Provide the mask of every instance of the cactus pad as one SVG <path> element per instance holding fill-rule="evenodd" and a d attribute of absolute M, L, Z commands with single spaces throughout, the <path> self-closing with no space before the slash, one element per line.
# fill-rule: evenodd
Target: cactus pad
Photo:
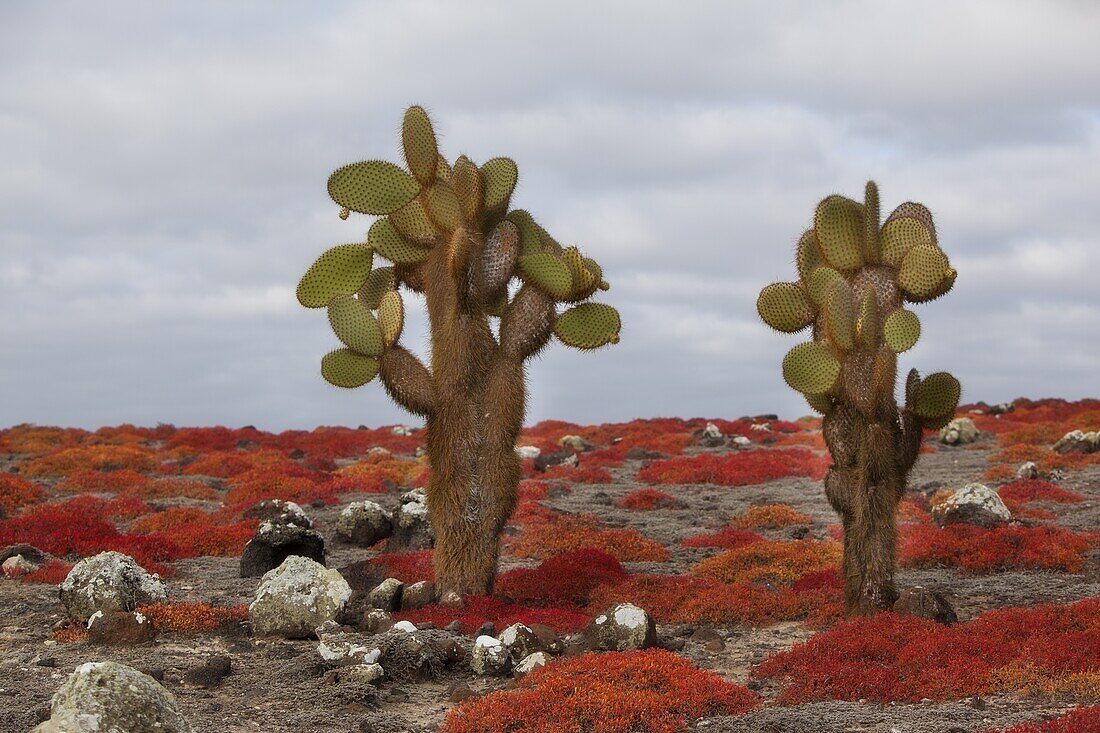
<path fill-rule="evenodd" d="M 841 370 L 841 364 L 827 345 L 820 342 L 810 342 L 796 346 L 788 352 L 783 361 L 782 370 L 785 381 L 794 389 L 807 395 L 817 395 L 829 393 L 836 386 Z"/>
<path fill-rule="evenodd" d="M 464 155 L 456 160 L 450 183 L 460 203 L 465 221 L 474 222 L 479 216 L 483 206 L 483 187 L 481 175 L 476 165 Z"/>
<path fill-rule="evenodd" d="M 537 287 L 556 300 L 565 300 L 570 296 L 573 286 L 572 277 L 568 267 L 558 256 L 549 252 L 542 252 L 534 254 L 520 256 L 518 263 L 518 270 L 523 280 Z"/>
<path fill-rule="evenodd" d="M 377 320 L 368 308 L 356 298 L 350 295 L 338 295 L 328 304 L 328 319 L 335 334 L 346 346 L 357 353 L 367 356 L 377 356 L 381 354 L 383 346 L 381 331 Z"/>
<path fill-rule="evenodd" d="M 864 294 L 860 307 L 859 315 L 856 324 L 856 335 L 859 342 L 863 347 L 872 347 L 878 344 L 882 336 L 882 319 L 877 303 L 877 298 L 874 291 L 868 290 Z"/>
<path fill-rule="evenodd" d="M 410 171 L 422 186 L 430 186 L 435 180 L 439 155 L 437 141 L 428 115 L 421 106 L 411 106 L 405 113 L 402 126 L 402 141 L 405 158 Z"/>
<path fill-rule="evenodd" d="M 323 357 L 321 365 L 321 372 L 324 379 L 335 386 L 345 388 L 356 388 L 369 382 L 374 378 L 378 371 L 379 364 L 377 358 L 360 355 L 346 348 L 333 351 Z"/>
<path fill-rule="evenodd" d="M 883 261 L 887 264 L 896 268 L 900 266 L 907 252 L 916 245 L 933 245 L 934 241 L 931 232 L 920 220 L 912 217 L 897 217 L 887 221 L 882 230 L 883 256 Z"/>
<path fill-rule="evenodd" d="M 920 381 L 914 391 L 914 396 L 910 409 L 917 415 L 929 421 L 939 421 L 952 416 L 957 407 L 961 394 L 961 387 L 957 379 L 952 375 L 946 372 L 937 372 Z"/>
<path fill-rule="evenodd" d="M 404 311 L 403 304 L 400 294 L 395 290 L 389 290 L 382 296 L 378 311 L 378 319 L 383 343 L 387 348 L 393 346 L 399 339 L 403 329 L 404 319 Z"/>
<path fill-rule="evenodd" d="M 518 169 L 515 162 L 508 158 L 499 157 L 485 162 L 480 169 L 484 190 L 484 208 L 490 212 L 500 212 L 506 209 L 518 180 Z"/>
<path fill-rule="evenodd" d="M 938 246 L 928 243 L 922 243 L 912 247 L 906 252 L 898 271 L 898 284 L 909 300 L 919 302 L 933 298 L 942 293 L 944 284 L 948 282 L 947 288 L 954 280 L 954 272 L 951 268 L 945 255 Z"/>
<path fill-rule="evenodd" d="M 336 170 L 328 179 L 328 194 L 340 206 L 363 214 L 384 215 L 398 210 L 410 202 L 419 192 L 420 186 L 414 178 L 394 164 L 383 161 L 366 161 L 348 165 Z"/>
<path fill-rule="evenodd" d="M 303 306 L 310 308 L 324 308 L 334 296 L 355 293 L 369 277 L 373 261 L 373 252 L 366 244 L 344 244 L 330 249 L 324 253 L 314 262 L 301 279 L 297 287 L 296 294 L 299 301 Z"/>
<path fill-rule="evenodd" d="M 620 316 L 614 308 L 600 303 L 587 302 L 571 308 L 560 315 L 554 325 L 554 333 L 564 344 L 580 349 L 594 349 L 609 343 L 618 343 L 621 326 Z"/>
<path fill-rule="evenodd" d="M 524 210 L 513 210 L 505 217 L 517 227 L 519 234 L 519 248 L 520 255 L 534 254 L 541 251 L 541 245 L 540 228 L 529 213 Z"/>
<path fill-rule="evenodd" d="M 818 243 L 826 261 L 834 268 L 844 271 L 857 269 L 863 264 L 862 247 L 864 229 L 863 206 L 857 202 L 838 195 L 826 197 L 819 205 L 815 215 L 814 226 Z"/>
<path fill-rule="evenodd" d="M 462 204 L 454 191 L 449 184 L 438 181 L 427 191 L 427 213 L 438 229 L 446 233 L 450 233 L 464 225 Z"/>
<path fill-rule="evenodd" d="M 834 282 L 845 279 L 836 269 L 826 266 L 819 266 L 812 271 L 807 283 L 807 292 L 811 300 L 819 309 L 824 307 L 828 295 Z"/>
<path fill-rule="evenodd" d="M 368 232 L 368 244 L 383 257 L 395 263 L 404 264 L 420 262 L 428 258 L 429 250 L 412 244 L 403 239 L 389 219 L 383 218 L 375 221 Z"/>
<path fill-rule="evenodd" d="M 826 264 L 823 260 L 815 231 L 811 228 L 803 234 L 798 243 L 796 250 L 796 264 L 800 278 L 803 282 L 807 282 L 813 270 L 822 265 Z"/>
<path fill-rule="evenodd" d="M 829 337 L 833 344 L 843 352 L 850 351 L 854 346 L 856 314 L 851 287 L 844 278 L 840 277 L 833 280 L 829 288 L 824 310 L 825 322 Z"/>
<path fill-rule="evenodd" d="M 814 321 L 814 311 L 804 289 L 799 284 L 782 282 L 771 284 L 762 290 L 757 301 L 757 309 L 760 316 L 767 325 L 782 332 L 792 333 L 802 330 Z"/>
<path fill-rule="evenodd" d="M 417 245 L 428 247 L 434 245 L 439 237 L 439 232 L 432 223 L 419 199 L 415 199 L 407 205 L 389 215 L 389 219 L 395 228 L 403 238 Z"/>
<path fill-rule="evenodd" d="M 919 338 L 921 330 L 920 320 L 916 314 L 910 311 L 899 308 L 890 313 L 883 326 L 883 337 L 887 346 L 895 353 L 902 353 L 909 350 L 915 345 Z"/>
<path fill-rule="evenodd" d="M 384 293 L 396 287 L 395 270 L 392 266 L 373 269 L 367 280 L 359 290 L 357 296 L 360 302 L 367 308 L 372 310 L 377 309 Z"/>

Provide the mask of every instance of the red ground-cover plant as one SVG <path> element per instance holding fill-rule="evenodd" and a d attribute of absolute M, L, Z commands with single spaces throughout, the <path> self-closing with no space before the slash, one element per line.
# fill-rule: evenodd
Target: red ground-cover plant
<path fill-rule="evenodd" d="M 800 476 L 819 480 L 823 478 L 829 464 L 825 457 L 810 450 L 794 448 L 777 449 L 758 449 L 729 454 L 702 454 L 655 461 L 639 471 L 636 478 L 641 482 L 660 484 L 690 484 L 707 483 L 728 486 L 739 486 L 755 484 L 786 477 Z"/>
<path fill-rule="evenodd" d="M 50 559 L 39 568 L 21 577 L 22 581 L 28 583 L 59 585 L 71 570 L 75 564 L 56 559 Z"/>
<path fill-rule="evenodd" d="M 694 536 L 685 539 L 681 544 L 686 547 L 715 547 L 727 549 L 733 549 L 754 542 L 760 541 L 764 539 L 761 535 L 753 531 L 727 526 L 714 533 Z"/>
<path fill-rule="evenodd" d="M 111 471 L 130 469 L 136 472 L 147 472 L 155 470 L 159 464 L 152 451 L 138 446 L 104 445 L 89 445 L 64 448 L 20 464 L 21 473 L 26 476 L 35 477 L 55 475 L 65 475 L 84 470 Z"/>
<path fill-rule="evenodd" d="M 162 472 L 173 473 L 178 471 L 187 475 L 208 476 L 227 479 L 235 477 L 253 469 L 262 468 L 283 472 L 290 476 L 294 470 L 300 470 L 301 466 L 285 457 L 281 452 L 269 449 L 218 451 L 201 454 L 196 453 L 186 448 L 179 448 L 164 453 L 167 457 L 175 456 L 183 460 L 182 465 L 165 464 L 162 468 Z"/>
<path fill-rule="evenodd" d="M 1009 666 L 1022 664 L 1061 675 L 1094 671 L 1100 656 L 1100 597 L 1065 605 L 1045 605 L 1027 609 L 1003 609 L 986 612 L 971 622 L 948 627 L 926 619 L 885 613 L 870 617 L 848 619 L 806 641 L 770 657 L 753 671 L 753 677 L 780 680 L 782 687 L 777 701 L 786 705 L 821 699 L 866 700 L 881 702 L 915 702 L 923 698 L 940 700 L 987 694 L 1003 685 L 995 673 Z"/>
<path fill-rule="evenodd" d="M 418 550 L 404 553 L 383 553 L 370 560 L 371 564 L 378 568 L 385 577 L 392 577 L 408 584 L 428 580 L 434 580 L 434 572 L 432 562 L 433 550 Z"/>
<path fill-rule="evenodd" d="M 266 499 L 276 499 L 303 504 L 318 502 L 327 505 L 333 505 L 339 503 L 336 496 L 322 488 L 312 477 L 287 475 L 276 472 L 268 472 L 251 470 L 238 475 L 245 478 L 232 478 L 230 487 L 225 496 L 225 502 L 229 504 L 253 504 Z"/>
<path fill-rule="evenodd" d="M 587 465 L 575 466 L 559 465 L 550 467 L 540 475 L 542 478 L 568 481 L 573 483 L 594 484 L 612 483 L 614 480 L 610 473 L 603 467 Z"/>
<path fill-rule="evenodd" d="M 752 583 L 764 580 L 771 582 L 791 582 L 807 574 L 835 568 L 840 563 L 841 551 L 840 544 L 832 541 L 802 540 L 764 540 L 746 544 L 700 562 L 691 569 L 692 574 L 732 584 Z"/>
<path fill-rule="evenodd" d="M 180 603 L 168 604 L 141 605 L 137 610 L 148 618 L 157 632 L 171 632 L 194 633 L 215 631 L 226 626 L 238 624 L 248 619 L 248 608 L 244 605 L 229 607 L 218 607 L 203 603 Z"/>
<path fill-rule="evenodd" d="M 1085 497 L 1079 493 L 1061 488 L 1048 481 L 1036 479 L 1020 479 L 1001 486 L 996 490 L 1003 500 L 1023 503 L 1037 501 L 1042 501 L 1058 503 L 1076 503 L 1084 501 Z"/>
<path fill-rule="evenodd" d="M 73 472 L 55 485 L 57 490 L 69 493 L 126 493 L 140 496 L 144 487 L 150 483 L 150 479 L 143 474 L 131 469 L 122 469 L 114 471 L 82 470 Z"/>
<path fill-rule="evenodd" d="M 36 503 L 42 499 L 46 494 L 45 490 L 36 484 L 13 474 L 3 473 L 0 476 L 0 516 L 13 514 L 16 510 L 28 505 Z"/>
<path fill-rule="evenodd" d="M 1010 728 L 986 731 L 985 733 L 1095 733 L 1100 730 L 1100 706 L 1092 707 L 1077 707 L 1051 720 L 1021 723 Z"/>
<path fill-rule="evenodd" d="M 650 487 L 646 487 L 629 492 L 614 502 L 615 506 L 625 509 L 647 511 L 657 509 L 683 508 L 685 503 L 670 494 Z"/>
<path fill-rule="evenodd" d="M 499 631 L 514 623 L 545 625 L 560 632 L 573 632 L 585 626 L 590 617 L 573 608 L 538 607 L 514 604 L 500 598 L 485 596 L 467 596 L 464 600 L 465 606 L 458 608 L 430 605 L 420 609 L 394 614 L 396 620 L 408 620 L 414 623 L 432 622 L 440 628 L 456 621 L 460 622 L 465 633 L 472 633 L 487 621 L 492 622 Z"/>
<path fill-rule="evenodd" d="M 605 529 L 595 515 L 550 514 L 539 521 L 525 523 L 523 532 L 519 535 L 508 539 L 511 554 L 520 557 L 543 559 L 581 549 L 593 549 L 605 552 L 622 562 L 639 561 L 668 561 L 668 551 L 660 544 L 643 536 L 635 529 Z"/>
<path fill-rule="evenodd" d="M 619 561 L 608 553 L 597 550 L 585 549 L 548 558 L 535 568 L 518 568 L 507 571 L 498 576 L 495 587 L 495 594 L 511 601 L 527 604 L 548 605 L 585 605 L 594 588 L 620 583 L 629 576 Z"/>
<path fill-rule="evenodd" d="M 517 689 L 495 692 L 459 706 L 452 710 L 441 729 L 443 733 L 493 733 L 522 730 L 526 733 L 674 733 L 685 730 L 690 721 L 703 716 L 741 714 L 761 704 L 759 697 L 745 687 L 727 682 L 714 673 L 698 669 L 689 661 L 664 650 L 652 650 L 583 655 L 558 661 L 536 670 L 519 681 Z"/>
<path fill-rule="evenodd" d="M 203 453 L 215 451 L 230 451 L 236 449 L 242 441 L 258 444 L 265 443 L 270 434 L 261 432 L 255 428 L 249 427 L 237 429 L 232 429 L 221 426 L 211 427 L 193 427 L 177 429 L 166 441 L 166 448 L 187 447 Z"/>
<path fill-rule="evenodd" d="M 1080 533 L 1056 526 L 1033 526 L 1009 525 L 986 529 L 964 524 L 956 524 L 938 528 L 934 524 L 921 522 L 901 525 L 900 561 L 903 566 L 912 568 L 951 567 L 974 573 L 990 573 L 1011 570 L 1048 570 L 1077 573 L 1083 562 L 1083 554 L 1096 544 L 1096 535 Z"/>
<path fill-rule="evenodd" d="M 751 507 L 731 522 L 731 526 L 749 529 L 778 529 L 790 526 L 812 524 L 812 518 L 785 504 L 768 504 L 766 505 L 755 505 Z"/>

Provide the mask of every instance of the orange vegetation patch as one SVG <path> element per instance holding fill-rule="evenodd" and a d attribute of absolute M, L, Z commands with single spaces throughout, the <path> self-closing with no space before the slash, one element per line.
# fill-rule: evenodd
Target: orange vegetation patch
<path fill-rule="evenodd" d="M 707 534 L 690 537 L 683 541 L 682 545 L 686 547 L 715 547 L 731 549 L 764 539 L 761 535 L 753 531 L 726 526 L 712 534 Z"/>
<path fill-rule="evenodd" d="M 758 449 L 729 454 L 702 454 L 655 461 L 638 472 L 637 481 L 660 484 L 690 484 L 707 483 L 729 486 L 739 486 L 755 484 L 786 477 L 800 476 L 819 480 L 823 478 L 830 462 L 826 457 L 809 450 L 796 448 Z"/>
<path fill-rule="evenodd" d="M 567 481 L 574 483 L 592 484 L 597 483 L 612 483 L 614 479 L 605 468 L 590 465 L 574 466 L 559 465 L 548 468 L 542 475 L 545 479 L 555 479 Z"/>
<path fill-rule="evenodd" d="M 158 604 L 141 606 L 137 610 L 149 619 L 158 632 L 179 632 L 190 633 L 215 631 L 223 627 L 241 623 L 248 619 L 248 608 L 244 605 L 229 607 L 219 607 L 201 603 L 178 603 L 174 604 Z"/>
<path fill-rule="evenodd" d="M 516 556 L 542 559 L 582 549 L 593 549 L 605 552 L 622 562 L 637 561 L 668 561 L 668 553 L 660 544 L 643 536 L 635 529 L 612 529 L 602 527 L 599 518 L 593 515 L 563 515 L 550 516 L 537 522 L 528 523 L 520 535 L 509 540 L 512 554 Z"/>
<path fill-rule="evenodd" d="M 44 497 L 46 492 L 38 485 L 12 474 L 2 473 L 0 477 L 0 517 L 13 513 L 20 508 L 38 502 Z"/>
<path fill-rule="evenodd" d="M 231 524 L 221 524 L 217 516 L 194 507 L 174 507 L 138 520 L 129 528 L 133 534 L 150 536 L 175 546 L 175 558 L 206 556 L 239 556 L 255 532 L 258 522 L 254 520 L 247 520 Z"/>
<path fill-rule="evenodd" d="M 841 547 L 839 543 L 831 541 L 801 540 L 775 541 L 770 539 L 746 544 L 700 562 L 691 569 L 692 574 L 732 584 L 742 584 L 765 580 L 772 582 L 790 582 L 810 573 L 833 569 L 840 563 Z"/>
<path fill-rule="evenodd" d="M 619 733 L 623 731 L 642 733 L 674 733 L 685 730 L 689 722 L 703 716 L 740 714 L 761 704 L 758 696 L 745 687 L 727 682 L 713 672 L 700 670 L 689 661 L 664 650 L 653 650 L 583 655 L 558 661 L 536 670 L 519 681 L 517 689 L 496 692 L 460 705 L 451 711 L 442 728 L 443 733 L 496 733 L 500 731 L 524 731 L 528 733 Z"/>
<path fill-rule="evenodd" d="M 1000 731 L 989 731 L 985 733 L 1095 733 L 1100 730 L 1100 706 L 1093 707 L 1077 707 L 1051 720 L 1022 723 Z"/>
<path fill-rule="evenodd" d="M 785 504 L 769 504 L 765 505 L 753 505 L 740 516 L 732 521 L 731 526 L 749 529 L 777 529 L 790 526 L 812 524 L 812 518 Z"/>
<path fill-rule="evenodd" d="M 29 425 L 25 424 L 6 429 L 0 431 L 0 451 L 8 453 L 25 454 L 38 454 L 64 447 L 77 445 L 89 435 L 85 430 Z"/>
<path fill-rule="evenodd" d="M 1077 533 L 1057 526 L 1032 526 L 1010 525 L 986 529 L 964 524 L 954 524 L 941 529 L 930 523 L 902 524 L 901 531 L 900 558 L 902 566 L 916 568 L 939 567 L 954 567 L 974 573 L 990 573 L 1011 570 L 1050 570 L 1076 573 L 1083 563 L 1083 554 L 1096 544 L 1096 535 Z"/>
<path fill-rule="evenodd" d="M 432 550 L 420 550 L 403 553 L 383 553 L 372 559 L 370 563 L 379 568 L 384 577 L 392 577 L 409 584 L 426 580 L 434 580 L 434 571 L 432 561 L 433 554 Z"/>
<path fill-rule="evenodd" d="M 626 509 L 647 511 L 657 509 L 684 508 L 684 503 L 675 497 L 665 492 L 648 487 L 627 493 L 614 502 L 617 507 Z"/>
<path fill-rule="evenodd" d="M 1069 604 L 992 610 L 967 623 L 948 627 L 926 619 L 889 613 L 847 620 L 801 644 L 771 656 L 753 672 L 754 677 L 780 680 L 779 703 L 795 704 L 818 699 L 869 700 L 880 702 L 915 702 L 923 698 L 956 699 L 1001 690 L 1017 692 L 1033 689 L 1035 670 L 1048 679 L 1096 673 L 1100 640 L 1100 597 Z"/>
<path fill-rule="evenodd" d="M 33 477 L 57 475 L 65 475 L 84 470 L 111 471 L 130 469 L 137 472 L 149 472 L 157 468 L 159 463 L 151 450 L 137 446 L 105 445 L 89 445 L 61 449 L 22 463 L 21 474 Z"/>
<path fill-rule="evenodd" d="M 337 471 L 335 475 L 357 480 L 359 484 L 357 490 L 373 493 L 380 493 L 395 487 L 409 487 L 426 471 L 426 464 L 413 460 L 400 459 L 384 454 L 374 454 L 366 457 Z"/>
<path fill-rule="evenodd" d="M 182 473 L 189 475 L 209 476 L 220 478 L 231 478 L 255 468 L 281 469 L 285 471 L 299 466 L 288 459 L 280 452 L 268 449 L 250 450 L 218 451 L 202 454 L 187 452 L 191 449 L 176 449 L 175 454 L 183 459 Z"/>

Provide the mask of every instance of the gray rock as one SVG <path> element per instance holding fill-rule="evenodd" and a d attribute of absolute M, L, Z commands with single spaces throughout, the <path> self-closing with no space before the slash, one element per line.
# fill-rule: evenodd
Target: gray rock
<path fill-rule="evenodd" d="M 517 663 L 537 652 L 547 651 L 537 634 L 529 627 L 521 623 L 515 623 L 503 630 L 498 637 L 500 642 L 506 647 L 513 662 Z"/>
<path fill-rule="evenodd" d="M 541 472 L 546 471 L 548 468 L 561 465 L 566 466 L 577 466 L 579 463 L 576 453 L 571 450 L 563 450 L 550 453 L 544 453 L 534 460 L 534 470 Z"/>
<path fill-rule="evenodd" d="M 401 610 L 413 610 L 421 608 L 434 602 L 436 594 L 435 584 L 431 581 L 421 581 L 405 586 L 401 594 L 400 606 Z"/>
<path fill-rule="evenodd" d="M 972 419 L 968 418 L 957 418 L 952 420 L 940 430 L 939 438 L 940 442 L 951 445 L 972 443 L 977 439 L 979 432 Z"/>
<path fill-rule="evenodd" d="M 392 611 L 398 610 L 401 606 L 401 600 L 404 588 L 404 583 L 396 578 L 387 578 L 368 593 L 368 604 L 370 608 Z"/>
<path fill-rule="evenodd" d="M 130 667 L 112 662 L 91 662 L 82 665 L 63 683 L 52 699 L 49 719 L 33 729 L 32 733 L 142 733 L 154 731 L 158 733 L 191 733 L 191 728 L 180 712 L 173 695 L 150 677 Z"/>
<path fill-rule="evenodd" d="M 735 436 L 731 439 L 731 443 L 736 447 L 740 449 L 745 449 L 751 447 L 752 444 L 750 439 L 744 436 Z"/>
<path fill-rule="evenodd" d="M 655 622 L 643 609 L 629 603 L 620 603 L 594 618 L 585 629 L 583 633 L 586 640 L 593 649 L 612 651 L 624 651 L 641 649 L 654 646 L 656 642 Z"/>
<path fill-rule="evenodd" d="M 393 627 L 394 623 L 392 615 L 389 611 L 378 609 L 368 609 L 364 614 L 362 623 L 362 627 L 365 633 L 370 634 L 381 634 Z"/>
<path fill-rule="evenodd" d="M 297 525 L 309 530 L 314 526 L 312 521 L 297 503 L 276 499 L 265 499 L 254 505 L 244 512 L 243 517 L 265 521 L 272 521 L 277 523 Z"/>
<path fill-rule="evenodd" d="M 18 577 L 26 575 L 39 569 L 40 565 L 34 563 L 25 558 L 23 555 L 18 554 L 7 558 L 0 565 L 0 571 L 7 577 Z"/>
<path fill-rule="evenodd" d="M 54 556 L 26 543 L 16 543 L 0 549 L 0 564 L 12 557 L 18 555 L 22 556 L 27 562 L 40 566 L 50 560 Z"/>
<path fill-rule="evenodd" d="M 88 619 L 87 626 L 90 639 L 96 643 L 113 646 L 128 646 L 152 642 L 156 635 L 153 625 L 143 614 L 135 611 L 97 611 Z"/>
<path fill-rule="evenodd" d="M 483 635 L 476 637 L 471 656 L 471 668 L 476 674 L 484 676 L 495 676 L 507 674 L 510 663 L 510 657 L 509 650 L 499 639 Z"/>
<path fill-rule="evenodd" d="M 534 459 L 538 458 L 541 453 L 540 449 L 535 446 L 516 446 L 515 451 L 520 460 Z"/>
<path fill-rule="evenodd" d="M 166 602 L 168 595 L 167 587 L 158 575 L 146 572 L 132 557 L 116 552 L 108 551 L 83 560 L 76 564 L 59 587 L 59 599 L 71 618 L 84 622 L 97 611 L 133 611 L 139 606 Z"/>
<path fill-rule="evenodd" d="M 431 525 L 425 492 L 419 488 L 402 494 L 398 509 L 393 514 L 393 533 L 387 549 L 399 550 L 428 549 L 434 545 L 434 532 Z"/>
<path fill-rule="evenodd" d="M 317 651 L 324 664 L 330 667 L 342 667 L 358 665 L 372 665 L 378 662 L 382 651 L 377 647 L 356 636 L 343 631 L 342 627 L 334 621 L 324 623 L 314 631 L 319 641 Z"/>
<path fill-rule="evenodd" d="M 726 441 L 725 437 L 716 424 L 708 422 L 703 430 L 699 434 L 699 439 L 702 445 L 706 447 L 719 447 L 725 445 Z"/>
<path fill-rule="evenodd" d="M 215 655 L 194 666 L 189 668 L 183 675 L 184 682 L 191 686 L 207 689 L 216 687 L 232 672 L 232 659 L 226 655 Z"/>
<path fill-rule="evenodd" d="M 958 621 L 957 614 L 951 605 L 941 593 L 919 586 L 903 589 L 893 606 L 894 613 L 916 616 L 933 620 L 945 624 L 952 624 Z"/>
<path fill-rule="evenodd" d="M 551 658 L 547 653 L 539 651 L 531 654 L 522 659 L 514 668 L 514 676 L 518 678 L 526 675 L 538 667 L 544 666 L 550 662 Z"/>
<path fill-rule="evenodd" d="M 595 445 L 578 435 L 566 435 L 558 440 L 558 445 L 563 448 L 578 452 L 586 452 L 593 449 Z"/>
<path fill-rule="evenodd" d="M 1067 433 L 1054 444 L 1053 450 L 1061 454 L 1070 453 L 1093 453 L 1100 449 L 1100 433 L 1093 431 L 1085 432 L 1081 430 L 1074 430 Z"/>
<path fill-rule="evenodd" d="M 965 523 L 987 528 L 993 527 L 1011 520 L 1011 513 L 995 491 L 979 483 L 971 483 L 961 488 L 944 501 L 934 506 L 932 510 L 932 516 L 937 525 L 942 527 L 958 523 Z"/>
<path fill-rule="evenodd" d="M 392 515 L 380 505 L 372 501 L 365 500 L 351 503 L 342 510 L 336 522 L 336 533 L 338 538 L 362 547 L 369 547 L 392 534 L 393 530 Z"/>
<path fill-rule="evenodd" d="M 1017 478 L 1024 479 L 1039 479 L 1040 473 L 1037 464 L 1032 461 L 1027 461 L 1018 468 L 1016 474 Z"/>
<path fill-rule="evenodd" d="M 266 573 L 261 580 L 255 599 L 249 607 L 250 616 L 254 633 L 260 636 L 281 636 L 289 638 L 304 638 L 313 636 L 316 628 L 328 621 L 335 620 L 342 613 L 352 593 L 352 589 L 336 569 L 326 569 L 317 562 L 301 556 L 294 555 L 289 557 L 277 568 Z"/>
<path fill-rule="evenodd" d="M 382 665 L 375 663 L 369 663 L 349 666 L 339 669 L 336 676 L 338 681 L 362 684 L 371 684 L 383 678 L 385 673 Z"/>
<path fill-rule="evenodd" d="M 239 570 L 241 577 L 258 577 L 280 566 L 288 557 L 297 556 L 308 558 L 322 565 L 325 563 L 325 548 L 323 538 L 315 531 L 296 524 L 288 524 L 272 521 L 266 521 L 261 523 L 256 533 L 245 547 L 240 559 Z"/>

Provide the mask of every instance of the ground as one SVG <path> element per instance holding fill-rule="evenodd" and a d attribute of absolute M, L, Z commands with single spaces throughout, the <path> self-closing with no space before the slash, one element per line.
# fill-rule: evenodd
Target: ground
<path fill-rule="evenodd" d="M 628 575 L 597 579 L 572 597 L 539 598 L 548 578 L 536 579 L 534 595 L 504 578 L 499 585 L 520 617 L 533 607 L 555 619 L 564 634 L 617 600 L 631 600 L 657 616 L 660 645 L 760 697 L 755 711 L 684 719 L 678 728 L 705 731 L 987 731 L 1056 715 L 1076 705 L 1096 704 L 1100 690 L 1100 654 L 1097 621 L 1071 619 L 1064 635 L 1044 637 L 1039 649 L 1027 651 L 1028 626 L 1005 647 L 975 647 L 976 671 L 960 683 L 942 684 L 916 674 L 904 693 L 840 684 L 841 671 L 806 693 L 793 680 L 759 667 L 797 643 L 816 638 L 824 659 L 852 627 L 841 621 L 835 563 L 839 528 L 819 482 L 827 462 L 816 421 L 785 422 L 760 416 L 715 422 L 727 438 L 708 447 L 700 433 L 707 420 L 654 420 L 594 427 L 547 421 L 526 430 L 520 442 L 551 452 L 568 433 L 589 439 L 593 449 L 579 452 L 579 467 L 537 472 L 528 460 L 521 504 L 507 530 L 501 571 L 537 567 L 543 559 L 592 548 L 616 559 Z M 241 621 L 200 632 L 162 628 L 154 645 L 112 648 L 94 645 L 65 623 L 55 584 L 77 557 L 120 548 L 167 576 L 171 603 L 233 608 L 250 603 L 259 579 L 237 577 L 239 552 L 256 526 L 242 511 L 266 496 L 300 501 L 327 541 L 330 568 L 382 557 L 392 574 L 411 582 L 427 575 L 426 553 L 399 554 L 337 542 L 333 529 L 342 505 L 364 498 L 395 507 L 402 492 L 424 483 L 424 466 L 414 456 L 423 434 L 397 435 L 391 430 L 328 429 L 277 435 L 248 430 L 113 427 L 94 432 L 16 426 L 0 434 L 0 504 L 0 545 L 26 541 L 65 559 L 28 579 L 0 579 L 0 733 L 26 732 L 44 715 L 53 692 L 79 663 L 107 658 L 158 673 L 196 731 L 430 731 L 454 725 L 450 690 L 461 681 L 479 695 L 516 686 L 510 679 L 475 677 L 460 665 L 431 682 L 392 682 L 366 688 L 335 684 L 325 677 L 313 640 L 254 639 Z M 902 506 L 902 588 L 923 586 L 943 593 L 959 614 L 961 635 L 996 609 L 1038 609 L 1100 597 L 1100 459 L 1052 454 L 1049 446 L 1069 428 L 1096 429 L 1097 402 L 1019 401 L 1014 411 L 1000 416 L 982 404 L 959 409 L 984 431 L 973 445 L 945 446 L 929 433 Z M 973 481 L 1000 488 L 1017 522 L 990 530 L 942 530 L 932 524 L 928 510 L 945 492 Z M 215 653 L 231 657 L 234 671 L 212 690 L 184 684 L 183 672 Z M 927 642 L 920 671 L 963 664 L 950 655 L 963 641 Z M 1049 482 L 1016 483 L 1015 468 L 1025 459 L 1036 460 Z M 904 654 L 883 641 L 875 663 L 903 671 Z M 447 621 L 446 612 L 429 608 L 412 619 Z M 935 640 L 938 630 L 914 627 L 912 632 Z M 392 456 L 367 455 L 372 446 L 386 447 Z M 745 435 L 750 446 L 738 448 L 728 437 Z M 1069 649 L 1054 659 L 1046 652 L 1060 644 Z M 89 531 L 90 516 L 111 526 Z M 69 514 L 56 508 L 77 500 Z M 587 577 L 583 563 L 572 580 Z"/>

